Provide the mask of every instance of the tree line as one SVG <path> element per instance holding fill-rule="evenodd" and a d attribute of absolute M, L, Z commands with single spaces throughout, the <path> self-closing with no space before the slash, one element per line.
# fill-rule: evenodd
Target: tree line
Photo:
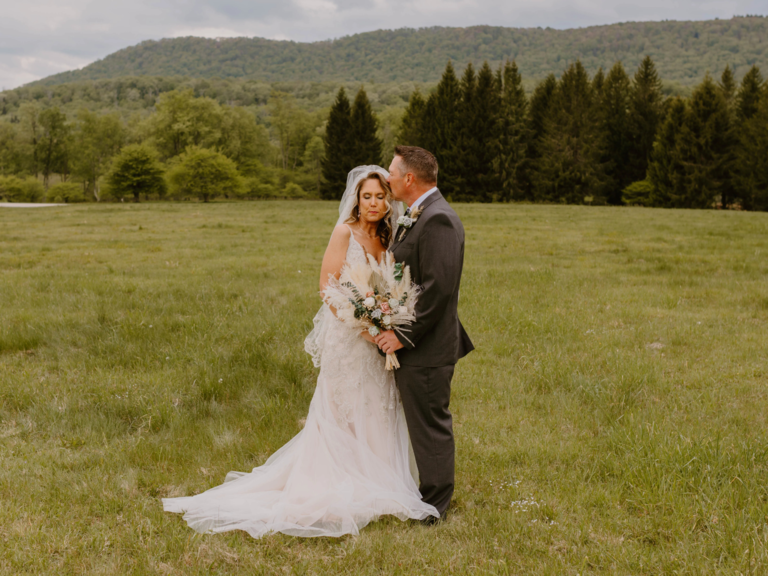
<path fill-rule="evenodd" d="M 338 198 L 345 188 L 347 171 L 358 164 L 388 164 L 395 144 L 420 145 L 434 152 L 440 163 L 440 189 L 454 201 L 522 201 L 682 207 L 735 207 L 768 210 L 768 88 L 755 65 L 737 82 L 729 66 L 716 81 L 707 75 L 687 98 L 667 96 L 653 61 L 646 56 L 631 78 L 620 63 L 590 76 L 579 60 L 569 65 L 558 80 L 552 73 L 527 93 L 514 60 L 495 70 L 486 62 L 478 71 L 469 63 L 460 78 L 450 62 L 435 89 L 425 93 L 416 88 L 404 109 L 386 108 L 378 115 L 362 86 L 351 102 L 342 86 L 328 110 L 306 110 L 292 94 L 273 89 L 262 107 L 232 106 L 187 87 L 161 92 L 147 112 L 125 116 L 116 111 L 95 111 L 82 107 L 75 114 L 35 101 L 19 101 L 10 119 L 0 120 L 0 199 L 15 201 L 65 201 L 147 199 L 310 197 Z"/>
<path fill-rule="evenodd" d="M 509 62 L 495 71 L 486 63 L 478 71 L 469 63 L 460 79 L 449 62 L 435 90 L 425 98 L 418 90 L 412 94 L 397 139 L 402 144 L 421 146 L 435 153 L 440 166 L 439 183 L 442 192 L 455 201 L 518 201 L 629 205 L 688 208 L 733 207 L 754 210 L 768 210 L 768 88 L 757 66 L 752 66 L 738 86 L 731 68 L 726 67 L 717 83 L 708 74 L 688 98 L 665 98 L 653 60 L 646 56 L 631 79 L 619 61 L 606 73 L 600 68 L 591 79 L 580 61 L 570 64 L 559 79 L 550 74 L 527 98 L 516 62 Z M 345 103 L 341 93 L 330 113 L 326 134 L 327 157 L 336 153 L 335 165 L 324 170 L 328 190 L 340 194 L 344 187 L 340 175 L 357 163 L 368 163 L 343 152 L 350 131 L 342 129 Z"/>
<path fill-rule="evenodd" d="M 101 113 L 82 108 L 70 118 L 57 106 L 45 108 L 35 102 L 21 102 L 11 121 L 0 122 L 0 198 L 12 201 L 54 200 L 68 202 L 111 199 L 199 198 L 205 201 L 218 195 L 233 198 L 306 197 L 318 195 L 320 160 L 323 154 L 322 127 L 325 114 L 303 110 L 291 94 L 273 90 L 266 107 L 268 123 L 248 108 L 221 104 L 210 97 L 196 97 L 190 88 L 160 93 L 150 115 L 132 115 L 126 120 L 116 111 Z"/>

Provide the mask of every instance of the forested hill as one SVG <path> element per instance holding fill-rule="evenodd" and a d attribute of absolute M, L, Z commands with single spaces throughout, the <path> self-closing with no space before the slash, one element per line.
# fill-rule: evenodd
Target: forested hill
<path fill-rule="evenodd" d="M 404 81 L 437 82 L 449 58 L 461 69 L 468 62 L 482 63 L 485 59 L 495 66 L 505 59 L 516 60 L 524 76 L 539 79 L 552 72 L 559 74 L 568 62 L 580 59 L 589 72 L 594 72 L 601 66 L 606 69 L 620 59 L 628 69 L 635 69 L 645 54 L 653 58 L 663 79 L 685 85 L 697 84 L 707 72 L 717 73 L 730 64 L 740 78 L 753 63 L 768 69 L 768 17 L 749 16 L 722 20 L 691 22 L 635 22 L 566 30 L 480 26 L 465 28 L 441 28 L 382 30 L 314 43 L 269 40 L 257 38 L 211 39 L 191 37 L 145 42 L 119 51 L 82 69 L 53 75 L 33 84 L 52 85 L 81 80 L 109 79 L 129 75 L 246 78 L 264 81 L 354 81 L 383 82 Z"/>

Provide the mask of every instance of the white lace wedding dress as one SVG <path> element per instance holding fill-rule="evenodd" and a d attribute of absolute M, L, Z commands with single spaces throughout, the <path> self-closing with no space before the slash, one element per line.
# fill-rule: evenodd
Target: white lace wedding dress
<path fill-rule="evenodd" d="M 306 537 L 357 534 L 365 525 L 383 515 L 393 515 L 402 520 L 439 516 L 434 506 L 422 502 L 414 476 L 415 466 L 411 460 L 407 428 L 393 374 L 384 369 L 384 360 L 374 346 L 334 316 L 326 305 L 316 317 L 315 337 L 307 339 L 308 349 L 320 371 L 304 429 L 260 466 L 249 472 L 229 472 L 223 484 L 196 496 L 163 499 L 164 510 L 182 514 L 191 528 L 199 532 L 245 531 L 255 538 L 274 532 Z M 346 261 L 365 261 L 365 251 L 351 235 Z"/>

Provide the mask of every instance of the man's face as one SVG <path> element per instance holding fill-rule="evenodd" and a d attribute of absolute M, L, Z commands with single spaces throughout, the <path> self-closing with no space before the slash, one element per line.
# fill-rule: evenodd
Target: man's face
<path fill-rule="evenodd" d="M 405 174 L 403 173 L 401 159 L 399 156 L 395 156 L 392 161 L 389 168 L 389 176 L 388 180 L 395 200 L 402 201 L 405 191 Z"/>

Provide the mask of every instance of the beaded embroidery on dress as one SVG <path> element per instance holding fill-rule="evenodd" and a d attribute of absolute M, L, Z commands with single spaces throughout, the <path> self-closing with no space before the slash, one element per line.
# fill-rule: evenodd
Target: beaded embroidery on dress
<path fill-rule="evenodd" d="M 315 391 L 303 430 L 270 457 L 265 464 L 248 472 L 229 472 L 223 484 L 195 496 L 163 499 L 164 511 L 183 513 L 189 526 L 199 532 L 245 531 L 256 538 L 275 531 L 297 536 L 339 536 L 358 533 L 361 528 L 383 515 L 393 515 L 401 519 L 420 519 L 439 515 L 434 507 L 422 501 L 414 476 L 407 429 L 393 374 L 384 368 L 385 359 L 379 355 L 375 347 L 335 317 L 326 305 L 317 316 L 322 315 L 322 332 L 306 340 L 313 343 L 307 350 L 320 370 Z M 367 261 L 364 249 L 351 235 L 346 257 L 348 262 Z"/>

